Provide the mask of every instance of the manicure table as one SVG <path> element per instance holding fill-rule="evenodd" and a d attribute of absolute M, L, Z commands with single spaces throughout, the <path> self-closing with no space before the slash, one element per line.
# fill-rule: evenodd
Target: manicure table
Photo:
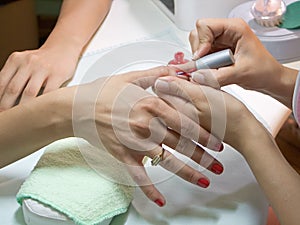
<path fill-rule="evenodd" d="M 268 204 L 254 177 L 242 156 L 229 146 L 226 145 L 225 150 L 219 155 L 207 150 L 210 154 L 214 154 L 224 165 L 224 174 L 217 176 L 204 170 L 202 172 L 211 179 L 211 186 L 206 190 L 187 183 L 159 167 L 145 167 L 151 179 L 155 180 L 157 188 L 166 196 L 167 206 L 160 208 L 146 199 L 138 188 L 132 205 L 129 209 L 125 225 L 168 225 L 179 225 L 183 224 L 196 225 L 219 225 L 234 224 L 264 225 L 266 220 Z M 158 63 L 152 59 L 163 57 L 168 50 L 175 51 L 177 46 L 189 52 L 188 32 L 178 29 L 170 19 L 150 0 L 114 0 L 109 14 L 86 48 L 81 58 L 74 77 L 69 86 L 94 80 L 102 75 L 87 76 L 92 67 L 99 70 L 99 74 L 106 76 L 116 71 L 126 71 L 118 61 L 124 62 L 128 66 L 127 70 L 138 67 L 144 62 L 138 62 L 137 67 L 131 67 L 130 62 L 137 63 L 135 57 L 143 56 L 143 48 L 137 47 L 135 50 L 135 43 L 142 43 L 141 46 L 146 46 L 148 42 L 154 41 L 158 47 L 163 46 L 162 48 L 152 49 L 154 56 L 145 56 L 146 68 Z M 40 157 L 43 153 L 43 148 L 33 154 L 14 163 L 0 170 L 0 223 L 4 225 L 25 225 L 22 209 L 15 200 L 15 196 L 20 186 L 28 176 Z M 267 128 L 274 137 L 290 113 L 289 109 L 270 97 L 254 91 L 247 91 L 236 85 L 231 85 L 223 89 L 241 100 Z M 300 62 L 292 62 L 286 65 L 300 69 Z M 105 58 L 114 59 L 113 63 L 106 63 Z M 113 67 L 117 64 L 119 68 L 105 68 L 111 65 Z M 126 52 L 126 49 L 133 49 L 133 52 Z"/>

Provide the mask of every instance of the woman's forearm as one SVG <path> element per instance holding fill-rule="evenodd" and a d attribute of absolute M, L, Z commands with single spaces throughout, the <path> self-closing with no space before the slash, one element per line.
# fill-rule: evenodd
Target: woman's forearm
<path fill-rule="evenodd" d="M 246 141 L 242 151 L 257 180 L 261 186 L 269 200 L 270 203 L 276 212 L 279 219 L 282 225 L 291 225 L 298 224 L 300 220 L 299 207 L 300 209 L 300 194 L 299 190 L 300 184 L 300 177 L 289 164 L 281 153 L 274 140 L 269 133 L 263 129 L 253 129 L 253 134 L 249 134 L 248 139 L 250 141 Z"/>
<path fill-rule="evenodd" d="M 9 164 L 30 154 L 44 146 L 58 139 L 72 136 L 72 103 L 74 90 L 71 88 L 64 88 L 41 96 L 23 105 L 19 105 L 9 110 L 0 113 L 0 122 L 1 126 L 0 133 L 0 168 L 1 168 Z"/>
<path fill-rule="evenodd" d="M 76 53 L 80 54 L 84 47 L 89 41 L 95 32 L 102 23 L 110 8 L 112 0 L 64 0 L 61 9 L 59 17 L 56 25 L 47 40 L 43 47 L 51 47 L 62 46 L 66 50 L 71 50 L 76 51 Z"/>

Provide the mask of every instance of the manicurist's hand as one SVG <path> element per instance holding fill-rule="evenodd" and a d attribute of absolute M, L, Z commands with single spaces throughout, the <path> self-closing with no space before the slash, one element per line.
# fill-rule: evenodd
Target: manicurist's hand
<path fill-rule="evenodd" d="M 79 59 L 86 46 L 104 19 L 110 8 L 111 0 L 101 0 L 91 1 L 79 0 L 75 1 L 71 0 L 63 0 L 59 16 L 56 24 L 46 41 L 39 49 L 20 52 L 15 52 L 10 55 L 6 63 L 0 72 L 0 111 L 6 110 L 19 103 L 28 103 L 28 101 L 33 99 L 40 94 L 44 94 L 57 89 L 62 86 L 65 82 L 72 78 Z"/>
<path fill-rule="evenodd" d="M 79 53 L 66 44 L 64 47 L 59 46 L 43 47 L 36 50 L 31 50 L 20 52 L 15 52 L 9 57 L 0 73 L 0 109 L 1 111 L 9 109 L 16 104 L 18 98 L 21 104 L 31 100 L 40 94 L 49 92 L 59 88 L 61 85 L 72 77 L 76 67 L 79 57 Z"/>
<path fill-rule="evenodd" d="M 224 49 L 229 48 L 234 52 L 235 64 L 227 67 L 216 70 L 205 70 L 197 72 L 193 76 L 193 80 L 199 83 L 204 84 L 211 83 L 210 79 L 215 79 L 219 86 L 231 84 L 237 84 L 247 89 L 256 90 L 271 95 L 290 107 L 291 103 L 291 98 L 296 77 L 297 71 L 288 68 L 281 65 L 265 48 L 260 41 L 252 31 L 250 27 L 241 19 L 234 19 L 199 19 L 196 24 L 196 29 L 190 33 L 190 43 L 194 54 L 194 58 L 196 59 L 206 54 Z"/>
<path fill-rule="evenodd" d="M 162 144 L 166 145 L 187 156 L 205 168 L 216 174 L 222 173 L 223 169 L 222 164 L 205 152 L 202 148 L 195 144 L 192 140 L 197 140 L 202 144 L 209 147 L 214 150 L 219 151 L 223 148 L 222 143 L 187 117 L 182 115 L 169 105 L 162 100 L 145 90 L 147 88 L 153 85 L 155 81 L 158 77 L 171 75 L 175 72 L 165 67 L 159 67 L 150 70 L 133 72 L 125 74 L 102 78 L 91 83 L 78 87 L 74 101 L 73 116 L 73 123 L 74 135 L 84 138 L 94 145 L 106 150 L 110 153 L 125 166 L 134 180 L 141 188 L 148 198 L 160 206 L 165 205 L 165 200 L 162 194 L 157 190 L 147 174 L 143 165 L 143 157 L 147 156 L 152 159 L 160 155 L 162 159 L 158 161 L 159 165 L 189 182 L 204 188 L 209 187 L 209 178 L 204 175 L 200 172 L 187 165 L 167 150 L 163 150 Z M 183 127 L 186 137 L 179 135 L 176 131 L 167 128 L 173 126 L 174 118 L 182 120 Z M 91 160 L 97 164 L 96 158 Z M 194 124 L 193 128 L 188 124 Z"/>

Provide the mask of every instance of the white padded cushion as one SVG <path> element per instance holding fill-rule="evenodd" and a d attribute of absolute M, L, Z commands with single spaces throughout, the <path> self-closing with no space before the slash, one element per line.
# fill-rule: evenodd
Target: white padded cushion
<path fill-rule="evenodd" d="M 70 219 L 63 214 L 60 213 L 52 208 L 32 199 L 25 199 L 23 202 L 22 207 L 23 211 L 24 219 L 27 225 L 75 225 L 75 223 Z M 105 220 L 99 224 L 97 225 L 107 225 L 111 222 L 112 218 Z"/>

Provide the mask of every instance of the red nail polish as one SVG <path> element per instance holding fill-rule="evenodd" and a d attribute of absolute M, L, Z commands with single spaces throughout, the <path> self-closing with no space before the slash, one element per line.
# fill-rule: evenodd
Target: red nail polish
<path fill-rule="evenodd" d="M 208 187 L 210 183 L 209 180 L 208 180 L 205 178 L 200 178 L 197 183 L 197 185 L 201 186 L 199 187 L 207 188 Z"/>
<path fill-rule="evenodd" d="M 164 206 L 164 202 L 162 200 L 158 199 L 154 201 L 154 202 L 160 207 Z"/>
<path fill-rule="evenodd" d="M 223 151 L 224 147 L 223 143 L 221 143 L 218 149 L 219 152 Z"/>
<path fill-rule="evenodd" d="M 212 165 L 211 170 L 213 172 L 216 174 L 221 174 L 223 171 L 224 170 L 222 165 L 221 165 L 217 163 L 216 163 Z"/>

